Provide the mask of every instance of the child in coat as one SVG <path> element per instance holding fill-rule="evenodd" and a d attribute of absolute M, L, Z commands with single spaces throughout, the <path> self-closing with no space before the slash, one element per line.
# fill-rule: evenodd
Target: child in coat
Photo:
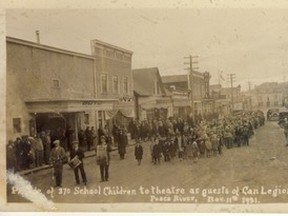
<path fill-rule="evenodd" d="M 138 162 L 138 166 L 139 164 L 140 166 L 141 162 L 143 155 L 143 148 L 139 142 L 137 142 L 135 148 L 134 153 L 135 157 Z"/>

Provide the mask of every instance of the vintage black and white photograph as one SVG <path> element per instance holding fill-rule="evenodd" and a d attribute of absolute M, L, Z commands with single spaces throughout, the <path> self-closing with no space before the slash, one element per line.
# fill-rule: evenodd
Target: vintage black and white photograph
<path fill-rule="evenodd" d="M 181 211 L 181 205 L 200 205 L 205 204 L 222 205 L 225 213 L 231 204 L 244 207 L 271 204 L 287 204 L 288 198 L 288 8 L 264 7 L 244 8 L 236 7 L 224 8 L 163 7 L 150 8 L 133 7 L 121 8 L 11 8 L 5 10 L 6 34 L 6 155 L 6 199 L 8 204 L 33 204 L 37 209 L 55 210 L 55 205 L 70 204 L 76 207 L 82 204 L 173 204 L 173 211 Z"/>

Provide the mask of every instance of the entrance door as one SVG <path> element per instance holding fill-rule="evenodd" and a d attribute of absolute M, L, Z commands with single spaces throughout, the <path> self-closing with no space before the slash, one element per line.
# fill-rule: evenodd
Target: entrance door
<path fill-rule="evenodd" d="M 51 132 L 51 138 L 52 142 L 56 139 L 61 139 L 62 135 L 63 136 L 66 129 L 65 120 L 60 114 L 48 113 L 40 113 L 42 114 L 37 114 L 35 118 L 36 122 L 36 129 L 37 133 L 41 132 L 42 131 L 50 130 Z"/>

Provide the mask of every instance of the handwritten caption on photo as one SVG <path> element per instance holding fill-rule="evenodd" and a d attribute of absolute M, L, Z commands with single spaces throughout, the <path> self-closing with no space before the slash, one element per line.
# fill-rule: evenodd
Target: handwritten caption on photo
<path fill-rule="evenodd" d="M 68 196 L 72 195 L 81 196 L 89 195 L 106 197 L 111 196 L 145 196 L 148 202 L 165 202 L 204 203 L 232 203 L 255 204 L 260 203 L 259 197 L 268 196 L 275 198 L 288 195 L 288 189 L 280 186 L 276 186 L 268 188 L 263 186 L 253 188 L 248 186 L 228 188 L 224 186 L 212 188 L 200 188 L 198 187 L 184 188 L 173 186 L 168 187 L 150 186 L 149 187 L 141 186 L 133 189 L 121 186 L 107 186 L 103 187 L 99 185 L 93 188 L 83 187 L 78 186 L 71 189 L 71 188 L 62 187 L 58 188 L 51 187 L 44 192 L 49 198 L 54 198 L 54 196 Z M 12 194 L 20 194 L 16 187 L 12 187 Z M 41 189 L 35 187 L 34 189 L 42 193 Z"/>

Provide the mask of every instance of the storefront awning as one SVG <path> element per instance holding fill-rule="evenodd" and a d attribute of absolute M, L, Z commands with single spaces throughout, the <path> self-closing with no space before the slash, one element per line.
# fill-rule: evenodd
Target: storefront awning
<path fill-rule="evenodd" d="M 172 105 L 169 103 L 159 103 L 155 102 L 153 103 L 145 103 L 141 104 L 141 108 L 144 109 L 151 109 L 156 108 L 160 109 L 162 108 L 167 109 Z"/>
<path fill-rule="evenodd" d="M 190 104 L 192 104 L 190 100 L 184 99 L 186 100 L 182 99 L 177 99 L 179 100 L 173 100 L 173 105 L 176 107 L 187 107 L 192 105 Z"/>

